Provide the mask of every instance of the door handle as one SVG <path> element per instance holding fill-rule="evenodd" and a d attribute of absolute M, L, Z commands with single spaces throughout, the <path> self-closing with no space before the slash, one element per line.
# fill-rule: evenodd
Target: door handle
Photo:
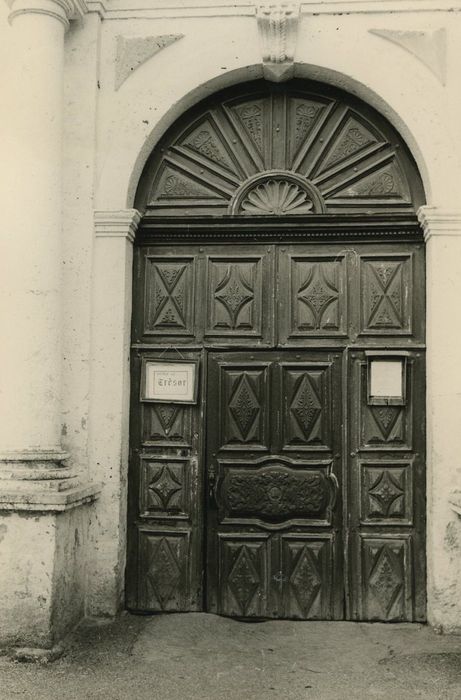
<path fill-rule="evenodd" d="M 210 467 L 208 474 L 208 489 L 209 497 L 210 501 L 214 503 L 217 508 L 218 506 L 217 497 L 217 493 L 218 483 L 214 467 Z"/>
<path fill-rule="evenodd" d="M 337 478 L 334 473 L 330 473 L 326 477 L 329 483 L 331 496 L 330 499 L 330 509 L 334 509 L 337 500 L 339 489 L 339 483 Z"/>

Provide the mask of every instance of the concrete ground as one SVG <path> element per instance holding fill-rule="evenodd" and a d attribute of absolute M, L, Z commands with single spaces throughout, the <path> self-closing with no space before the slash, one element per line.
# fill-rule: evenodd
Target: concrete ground
<path fill-rule="evenodd" d="M 20 663 L 0 656 L 0 700 L 49 700 L 181 700 L 352 700 L 382 698 L 389 700 L 440 699 L 461 700 L 461 637 L 436 635 L 428 626 L 407 625 L 274 621 L 246 623 L 207 614 L 190 614 L 142 617 L 125 614 L 115 621 L 103 624 L 87 622 L 78 629 L 65 655 L 52 663 Z"/>

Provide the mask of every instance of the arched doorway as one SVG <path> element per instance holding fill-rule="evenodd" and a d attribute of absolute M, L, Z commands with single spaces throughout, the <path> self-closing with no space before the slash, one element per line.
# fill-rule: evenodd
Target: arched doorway
<path fill-rule="evenodd" d="M 398 134 L 377 113 L 351 97 L 321 85 L 295 81 L 280 87 L 260 82 L 221 93 L 185 114 L 165 135 L 147 163 L 139 185 L 136 205 L 144 214 L 135 245 L 132 374 L 131 448 L 127 580 L 127 607 L 142 611 L 207 610 L 233 616 L 315 619 L 425 620 L 424 248 L 415 213 L 425 197 L 414 161 Z"/>

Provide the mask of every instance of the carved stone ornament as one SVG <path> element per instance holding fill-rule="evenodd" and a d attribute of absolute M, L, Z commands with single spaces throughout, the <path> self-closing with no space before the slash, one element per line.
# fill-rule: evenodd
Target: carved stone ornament
<path fill-rule="evenodd" d="M 116 92 L 130 75 L 148 60 L 164 48 L 184 37 L 183 33 L 166 35 L 128 38 L 121 36 L 117 36 L 116 51 L 115 88 Z"/>
<path fill-rule="evenodd" d="M 320 213 L 324 211 L 324 207 L 322 199 L 316 188 L 304 178 L 289 172 L 281 171 L 268 171 L 262 175 L 251 179 L 238 190 L 231 204 L 230 210 L 231 214 L 278 216 L 283 215 L 306 215 L 314 213 Z"/>
<path fill-rule="evenodd" d="M 386 29 L 369 29 L 370 33 L 381 37 L 399 46 L 407 51 L 428 68 L 443 86 L 446 82 L 446 31 L 444 27 L 433 31 L 402 30 Z"/>
<path fill-rule="evenodd" d="M 264 77 L 274 82 L 281 82 L 293 78 L 294 68 L 294 53 L 295 53 L 300 11 L 300 6 L 295 4 L 282 4 L 278 5 L 261 5 L 257 7 L 256 12 L 257 22 L 261 45 Z"/>

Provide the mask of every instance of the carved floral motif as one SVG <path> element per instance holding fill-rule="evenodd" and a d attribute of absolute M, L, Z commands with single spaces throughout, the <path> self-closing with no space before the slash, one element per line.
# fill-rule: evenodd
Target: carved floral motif
<path fill-rule="evenodd" d="M 217 300 L 222 304 L 229 314 L 230 320 L 230 327 L 237 328 L 239 315 L 243 308 L 254 300 L 254 291 L 247 277 L 243 276 L 242 271 L 237 264 L 230 264 L 223 278 L 218 285 L 214 295 Z"/>
<path fill-rule="evenodd" d="M 229 409 L 243 438 L 247 438 L 256 418 L 260 411 L 260 406 L 250 382 L 246 375 L 247 374 L 243 374 L 235 390 L 229 405 Z"/>
<path fill-rule="evenodd" d="M 162 176 L 156 194 L 156 199 L 179 199 L 183 198 L 198 199 L 205 199 L 216 198 L 217 195 L 206 187 L 193 179 L 187 175 L 167 167 Z"/>
<path fill-rule="evenodd" d="M 238 553 L 233 566 L 228 577 L 228 584 L 244 615 L 259 586 L 260 578 L 251 560 L 251 557 L 248 552 L 247 547 L 242 546 Z"/>
<path fill-rule="evenodd" d="M 301 142 L 305 139 L 315 121 L 321 107 L 312 104 L 302 103 L 296 107 L 295 114 L 295 138 L 296 146 L 299 146 Z"/>
<path fill-rule="evenodd" d="M 366 315 L 366 325 L 371 328 L 391 328 L 400 329 L 404 327 L 404 319 L 402 315 L 404 304 L 404 270 L 403 263 L 399 261 L 369 261 L 365 264 L 364 275 L 364 293 L 363 302 L 368 308 Z"/>
<path fill-rule="evenodd" d="M 325 510 L 328 500 L 328 486 L 325 478 L 321 473 L 312 471 L 300 473 L 296 470 L 281 466 L 276 465 L 258 469 L 232 470 L 226 475 L 222 490 L 229 514 L 281 521 L 294 517 L 320 517 Z"/>
<path fill-rule="evenodd" d="M 290 579 L 290 583 L 304 616 L 308 616 L 310 610 L 321 587 L 322 581 L 319 575 L 317 567 L 310 552 L 307 547 L 304 547 L 299 557 Z"/>
<path fill-rule="evenodd" d="M 402 581 L 400 572 L 396 571 L 395 556 L 387 546 L 383 546 L 377 556 L 377 560 L 369 579 L 369 586 L 375 597 L 382 609 L 386 618 L 389 615 L 396 598 L 402 587 Z"/>
<path fill-rule="evenodd" d="M 410 185 L 419 178 L 416 172 L 410 175 L 401 150 L 396 149 L 395 139 L 387 137 L 385 131 L 357 106 L 332 97 L 302 90 L 294 86 L 284 93 L 262 88 L 251 94 L 229 97 L 222 102 L 208 105 L 166 145 L 158 163 L 149 177 L 151 187 L 147 206 L 159 210 L 166 216 L 181 215 L 186 207 L 197 210 L 197 215 L 283 214 L 333 213 L 344 215 L 348 209 L 358 214 L 356 199 L 367 201 L 358 203 L 360 211 L 372 213 L 415 211 L 419 201 L 412 202 L 412 193 L 419 197 L 420 188 Z M 288 191 L 280 201 L 273 181 L 268 185 L 269 194 L 262 185 L 263 177 L 271 178 L 274 174 L 281 175 L 275 180 L 284 181 Z M 272 72 L 280 70 L 284 73 L 290 69 L 290 61 L 264 65 Z M 252 182 L 255 191 L 242 208 L 240 198 Z"/>
<path fill-rule="evenodd" d="M 176 327 L 181 329 L 185 328 L 186 320 L 184 317 L 184 279 L 186 271 L 186 264 L 168 263 L 152 263 L 152 277 L 150 323 L 151 327 L 165 326 Z"/>
<path fill-rule="evenodd" d="M 183 144 L 196 152 L 204 156 L 210 160 L 229 169 L 234 170 L 232 163 L 215 133 L 209 128 L 201 127 L 193 132 Z"/>
<path fill-rule="evenodd" d="M 180 470 L 171 468 L 168 464 L 162 464 L 159 467 L 147 487 L 154 499 L 154 504 L 164 510 L 180 510 L 180 505 L 176 500 L 172 500 L 174 496 L 182 491 L 182 482 L 180 476 Z"/>
<path fill-rule="evenodd" d="M 155 594 L 159 601 L 163 610 L 176 591 L 179 583 L 181 573 L 176 555 L 173 552 L 168 539 L 164 537 L 160 541 L 158 545 L 151 556 L 149 566 L 147 573 L 147 578 L 152 587 Z"/>
<path fill-rule="evenodd" d="M 246 104 L 235 109 L 245 129 L 256 145 L 260 153 L 262 153 L 263 147 L 263 114 L 262 105 L 255 103 L 251 104 Z"/>
<path fill-rule="evenodd" d="M 360 126 L 356 125 L 347 129 L 343 137 L 336 147 L 328 160 L 330 164 L 343 160 L 361 150 L 365 146 L 373 142 L 374 140 L 370 133 L 361 128 Z"/>
<path fill-rule="evenodd" d="M 398 406 L 373 406 L 371 409 L 372 414 L 384 440 L 388 440 L 400 414 L 402 409 Z"/>
<path fill-rule="evenodd" d="M 312 213 L 313 203 L 306 192 L 298 185 L 292 182 L 281 179 L 271 179 L 263 183 L 258 184 L 248 192 L 241 204 L 241 209 L 244 213 L 251 214 L 281 215 L 292 214 L 308 214 Z"/>
<path fill-rule="evenodd" d="M 313 429 L 321 412 L 321 405 L 317 396 L 306 374 L 302 380 L 291 405 L 290 410 L 295 417 L 306 439 L 310 438 Z"/>
<path fill-rule="evenodd" d="M 369 500 L 369 515 L 375 517 L 386 518 L 394 516 L 401 516 L 405 513 L 403 509 L 404 503 L 404 490 L 397 480 L 395 469 L 393 474 L 388 470 L 382 470 L 374 480 L 368 490 Z"/>

